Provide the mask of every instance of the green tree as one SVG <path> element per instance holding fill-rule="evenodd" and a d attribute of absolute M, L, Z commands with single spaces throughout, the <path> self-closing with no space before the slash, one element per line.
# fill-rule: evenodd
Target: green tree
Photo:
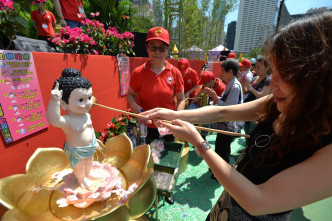
<path fill-rule="evenodd" d="M 163 22 L 163 10 L 164 12 L 163 3 L 165 3 L 161 0 L 153 0 L 154 17 L 155 21 L 155 25 L 158 26 L 162 26 Z"/>
<path fill-rule="evenodd" d="M 208 34 L 209 32 L 208 45 L 210 48 L 215 47 L 221 43 L 221 38 L 224 33 L 223 32 L 224 26 L 224 22 L 225 18 L 228 13 L 233 11 L 237 2 L 237 0 L 214 0 L 211 15 L 211 25 L 207 28 L 209 28 Z"/>
<path fill-rule="evenodd" d="M 145 17 L 143 16 L 135 16 L 132 20 L 132 27 L 133 27 L 131 31 L 142 32 L 148 32 L 149 29 L 155 26 L 155 24 L 153 20 L 152 16 Z"/>
<path fill-rule="evenodd" d="M 260 48 L 254 48 L 244 57 L 251 58 L 257 58 L 260 54 L 261 56 L 262 49 Z"/>
<path fill-rule="evenodd" d="M 197 19 L 201 14 L 201 13 L 198 7 L 198 1 L 196 0 L 185 0 L 183 4 L 183 21 L 182 42 L 182 48 L 188 48 L 194 45 L 196 45 L 199 41 L 201 33 L 199 20 Z"/>
<path fill-rule="evenodd" d="M 131 31 L 144 32 L 148 32 L 149 29 L 155 26 L 155 17 L 151 8 L 150 7 L 150 3 L 149 3 L 145 0 L 141 0 L 139 6 L 134 8 L 134 10 L 132 20 L 132 27 Z"/>
<path fill-rule="evenodd" d="M 207 33 L 209 21 L 209 16 L 210 12 L 209 7 L 211 0 L 202 0 L 201 3 L 200 10 L 200 14 L 198 18 L 198 24 L 200 32 L 199 40 L 198 41 L 197 46 L 205 50 L 208 50 L 208 45 L 206 41 L 206 40 L 208 37 L 208 31 Z"/>
<path fill-rule="evenodd" d="M 206 50 L 216 46 L 221 43 L 221 38 L 224 33 L 223 32 L 225 16 L 235 8 L 237 0 L 214 0 L 211 8 L 211 0 L 201 0 L 200 3 L 196 0 L 178 0 L 181 1 L 183 6 L 181 26 L 182 26 L 182 43 L 181 48 L 184 49 L 196 45 L 201 48 Z M 169 6 L 164 12 L 164 27 L 171 27 L 175 33 L 179 31 L 179 25 L 171 23 L 173 22 L 169 17 L 173 14 L 172 9 L 171 11 Z M 176 2 L 178 1 L 172 0 Z"/>

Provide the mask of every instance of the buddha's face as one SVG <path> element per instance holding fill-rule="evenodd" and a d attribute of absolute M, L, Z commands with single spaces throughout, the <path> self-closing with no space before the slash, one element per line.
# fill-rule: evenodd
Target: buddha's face
<path fill-rule="evenodd" d="M 68 110 L 69 111 L 73 113 L 81 114 L 89 112 L 92 106 L 92 88 L 90 87 L 89 89 L 81 88 L 77 88 L 72 91 L 69 98 L 68 103 L 66 106 Z"/>

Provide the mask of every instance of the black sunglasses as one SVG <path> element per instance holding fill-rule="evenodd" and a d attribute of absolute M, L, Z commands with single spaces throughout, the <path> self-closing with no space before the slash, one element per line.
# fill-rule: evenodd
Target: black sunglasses
<path fill-rule="evenodd" d="M 148 46 L 149 50 L 153 52 L 156 52 L 158 50 L 160 52 L 165 52 L 166 51 L 168 47 L 160 47 Z"/>

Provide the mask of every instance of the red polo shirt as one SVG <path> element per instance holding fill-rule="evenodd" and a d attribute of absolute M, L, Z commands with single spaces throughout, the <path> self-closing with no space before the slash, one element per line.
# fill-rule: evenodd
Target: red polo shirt
<path fill-rule="evenodd" d="M 65 19 L 70 20 L 76 21 L 82 23 L 82 20 L 83 22 L 84 18 L 80 18 L 79 19 L 78 14 L 80 14 L 79 10 L 79 6 L 81 6 L 83 9 L 83 4 L 82 0 L 60 0 L 61 8 L 63 15 Z"/>
<path fill-rule="evenodd" d="M 225 83 L 224 83 L 218 78 L 216 78 L 215 81 L 216 85 L 213 89 L 219 97 L 221 96 L 224 91 L 225 91 L 226 87 Z"/>
<path fill-rule="evenodd" d="M 55 33 L 54 34 L 54 30 L 53 23 L 57 23 L 56 22 L 55 18 L 52 12 L 45 10 L 45 14 L 43 15 L 38 11 L 40 10 L 36 10 L 31 12 L 31 20 L 35 21 L 36 23 L 37 28 L 38 36 L 44 36 L 53 37 Z M 47 28 L 43 27 L 43 24 L 47 25 Z"/>
<path fill-rule="evenodd" d="M 140 106 L 146 111 L 158 107 L 169 108 L 167 109 L 175 110 L 176 107 L 174 98 L 176 93 L 183 92 L 184 86 L 182 76 L 179 70 L 166 61 L 166 67 L 162 72 L 158 74 L 151 70 L 149 64 L 149 60 L 146 63 L 136 68 L 133 72 L 131 76 L 130 82 L 130 86 L 133 91 L 139 94 L 140 100 Z M 148 125 L 148 127 L 156 128 L 154 125 Z"/>
<path fill-rule="evenodd" d="M 192 89 L 195 85 L 198 85 L 199 80 L 198 75 L 196 71 L 190 68 L 189 67 L 189 72 L 183 77 L 184 85 L 184 93 L 186 93 Z M 190 98 L 194 97 L 198 92 L 197 90 L 190 94 Z"/>

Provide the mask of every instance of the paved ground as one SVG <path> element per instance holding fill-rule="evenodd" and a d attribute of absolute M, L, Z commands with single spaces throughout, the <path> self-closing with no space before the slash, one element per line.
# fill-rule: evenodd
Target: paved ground
<path fill-rule="evenodd" d="M 175 198 L 175 202 L 172 206 L 162 201 L 159 202 L 159 221 L 180 221 L 184 220 L 193 221 L 199 221 L 204 220 L 224 189 L 217 181 L 210 179 L 211 174 L 208 170 L 208 166 L 203 159 L 198 157 L 192 148 L 190 149 L 188 167 L 186 171 L 179 176 L 175 190 L 173 194 Z M 328 198 L 328 199 L 294 210 L 292 214 L 291 221 L 332 221 L 332 197 Z M 232 144 L 232 159 L 233 163 L 238 154 L 237 152 L 243 148 L 244 142 L 244 138 L 236 138 Z M 212 134 L 206 138 L 213 148 L 216 135 Z M 154 209 L 151 209 L 148 215 L 151 220 L 155 220 L 150 217 L 155 217 Z"/>

